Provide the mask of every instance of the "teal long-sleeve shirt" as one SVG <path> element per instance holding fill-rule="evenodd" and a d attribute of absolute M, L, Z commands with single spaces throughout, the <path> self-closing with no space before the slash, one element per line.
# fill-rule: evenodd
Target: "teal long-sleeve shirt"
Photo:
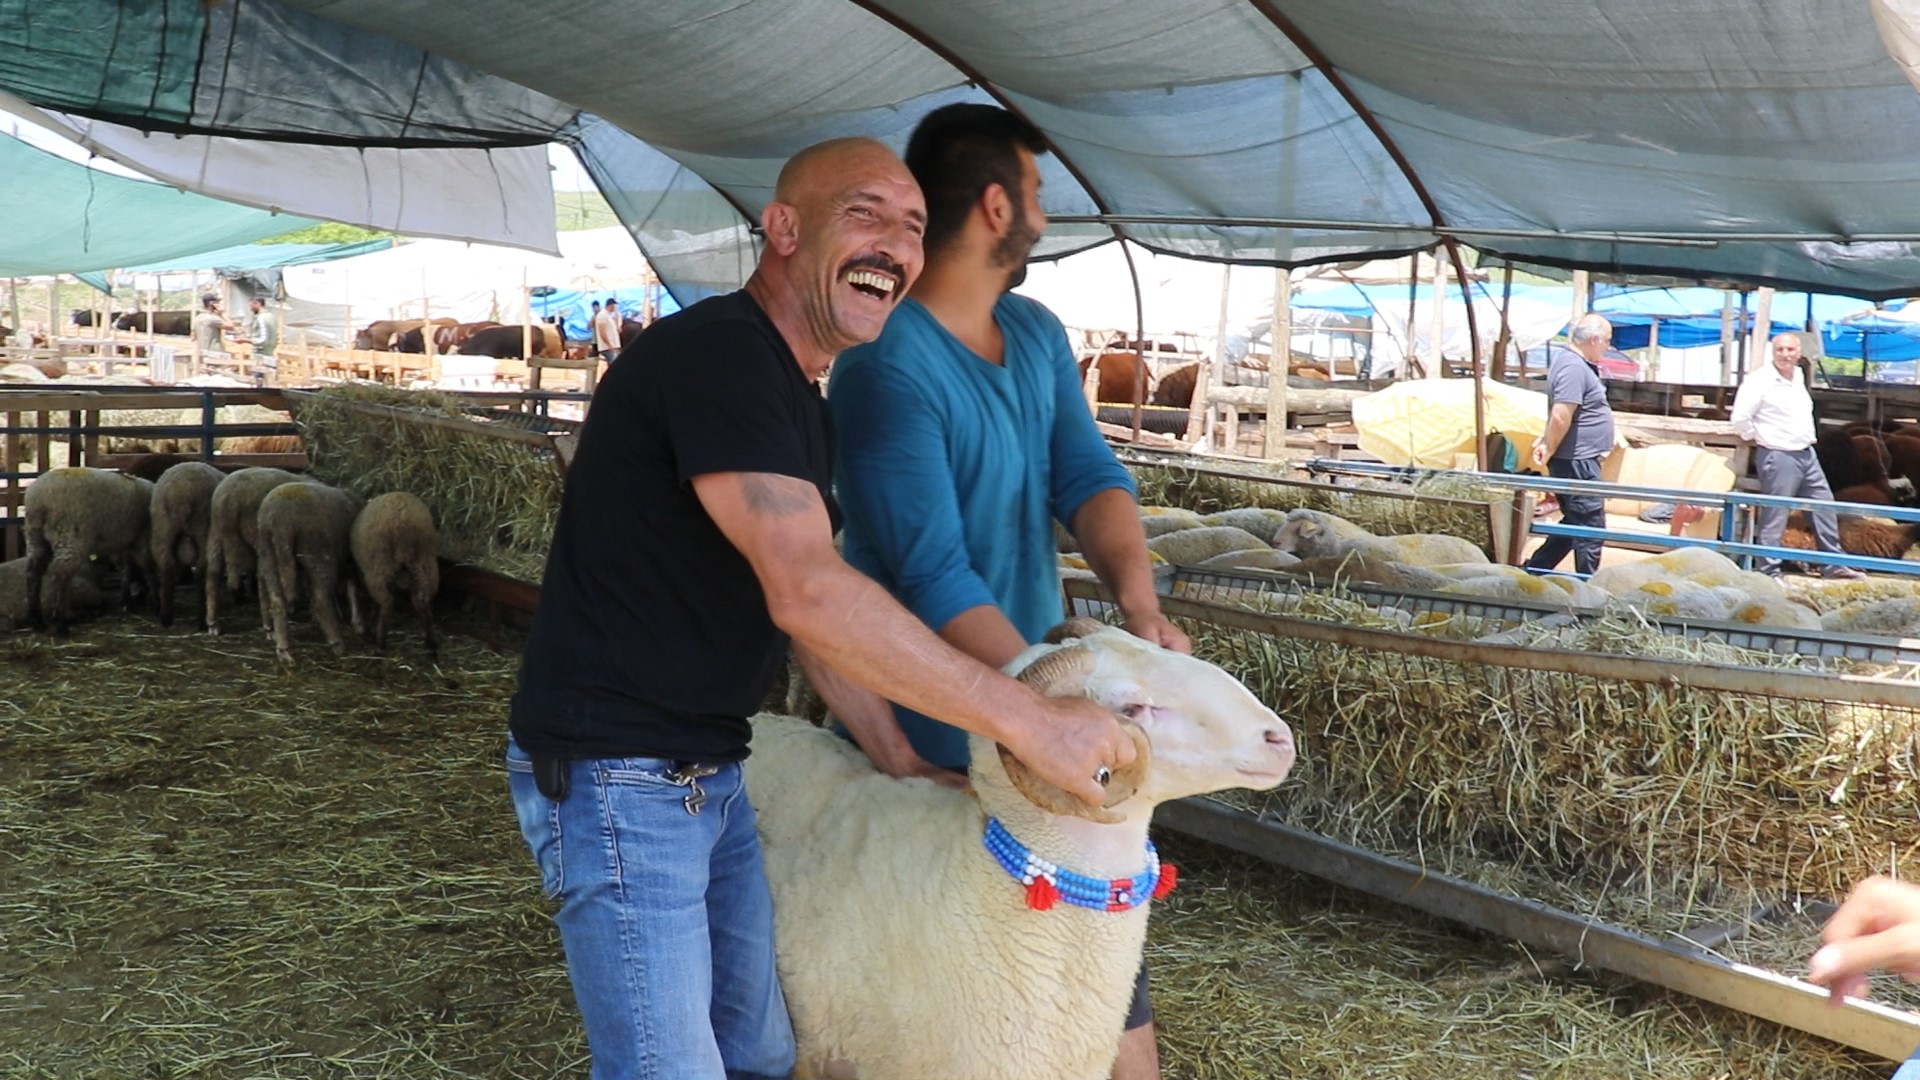
<path fill-rule="evenodd" d="M 1042 304 L 1010 293 L 999 300 L 993 314 L 1006 340 L 1004 365 L 992 365 L 955 339 L 918 302 L 904 299 L 876 341 L 850 350 L 836 359 L 828 393 L 837 449 L 836 494 L 844 514 L 844 555 L 936 632 L 967 609 L 995 604 L 1031 644 L 1063 618 L 1052 522 L 1068 523 L 1087 498 L 1107 489 L 1133 490 L 1131 478 L 1098 434 L 1085 403 L 1076 364 L 1061 324 Z M 923 757 L 937 765 L 962 768 L 967 764 L 966 733 L 896 706 L 905 733 Z"/>

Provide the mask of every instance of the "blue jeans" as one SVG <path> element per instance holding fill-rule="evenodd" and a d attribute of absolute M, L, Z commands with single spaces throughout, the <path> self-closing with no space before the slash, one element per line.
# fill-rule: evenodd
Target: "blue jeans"
<path fill-rule="evenodd" d="M 508 779 L 521 829 L 538 865 L 545 893 L 561 905 L 554 917 L 565 949 L 574 993 L 585 1023 L 595 1080 L 739 1080 L 790 1075 L 796 1049 L 775 966 L 772 907 L 752 808 L 738 763 L 698 782 L 709 798 L 698 815 L 689 814 L 683 801 L 690 789 L 665 778 L 673 764 L 655 757 L 571 761 L 571 792 L 558 804 L 537 791 L 528 755 L 509 740 L 507 754 Z"/>

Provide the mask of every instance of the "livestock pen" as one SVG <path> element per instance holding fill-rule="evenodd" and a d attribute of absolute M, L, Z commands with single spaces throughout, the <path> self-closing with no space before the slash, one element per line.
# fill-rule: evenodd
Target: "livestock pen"
<path fill-rule="evenodd" d="M 0 1075 L 387 1076 L 550 1076 L 584 1070 L 584 1053 L 557 943 L 506 798 L 499 751 L 516 658 L 482 648 L 476 635 L 511 643 L 511 631 L 450 609 L 443 656 L 429 665 L 406 643 L 390 657 L 312 655 L 294 672 L 276 665 L 264 634 L 205 638 L 130 615 L 78 626 L 70 643 L 16 634 L 0 650 L 8 686 L 0 830 L 16 842 L 0 850 L 0 1036 Z M 1865 1078 L 1877 1074 L 1873 1057 L 1599 971 L 1572 970 L 1521 945 L 1477 937 L 1276 866 L 1272 849 L 1250 859 L 1178 834 L 1162 836 L 1162 853 L 1182 867 L 1182 886 L 1156 909 L 1148 946 L 1168 1076 L 1228 1080 L 1275 1076 L 1477 1078 L 1493 1075 Z M 541 473 L 541 500 L 556 493 L 567 436 L 535 421 L 473 414 L 474 403 L 354 388 L 292 401 L 316 472 L 349 481 L 373 464 L 424 459 L 411 479 L 471 509 L 482 534 L 499 509 L 484 492 L 493 452 L 510 452 Z M 1293 802 L 1322 809 L 1327 776 L 1350 777 L 1365 755 L 1329 753 L 1321 729 L 1351 720 L 1360 652 L 1260 665 L 1247 659 L 1290 648 L 1280 634 L 1215 627 L 1173 598 L 1168 608 L 1263 694 L 1284 668 L 1308 684 L 1286 707 L 1309 756 L 1261 821 Z M 1414 494 L 1311 483 L 1300 489 L 1414 523 L 1449 499 L 1492 540 L 1491 505 L 1464 492 Z M 538 590 L 525 562 L 516 574 L 468 568 L 462 587 L 501 605 L 531 608 Z M 1398 672 L 1386 696 L 1444 706 L 1449 680 L 1436 669 Z M 1244 803 L 1168 807 L 1167 823 L 1201 833 L 1209 815 L 1253 813 Z M 1401 807 L 1353 782 L 1357 817 L 1397 825 Z M 1406 804 L 1422 799 L 1384 745 L 1376 789 L 1403 782 Z M 1429 865 L 1468 876 L 1472 866 L 1428 848 Z M 1573 909 L 1574 903 L 1517 878 L 1519 891 Z M 1254 846 L 1225 828 L 1215 835 L 1230 846 Z"/>

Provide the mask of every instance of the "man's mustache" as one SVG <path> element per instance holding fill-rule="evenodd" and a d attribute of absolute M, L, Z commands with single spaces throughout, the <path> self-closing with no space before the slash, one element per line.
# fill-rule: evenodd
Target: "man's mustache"
<path fill-rule="evenodd" d="M 877 254 L 859 256 L 844 263 L 839 273 L 842 276 L 856 269 L 873 269 L 889 274 L 904 286 L 907 272 L 904 267 L 883 255 Z"/>

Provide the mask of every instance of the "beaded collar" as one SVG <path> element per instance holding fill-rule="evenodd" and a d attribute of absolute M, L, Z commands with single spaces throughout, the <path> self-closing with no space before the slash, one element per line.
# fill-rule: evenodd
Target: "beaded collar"
<path fill-rule="evenodd" d="M 1006 872 L 1026 887 L 1026 903 L 1032 910 L 1047 911 L 1059 900 L 1092 910 L 1117 913 L 1129 911 L 1153 899 L 1162 898 L 1173 890 L 1177 881 L 1177 867 L 1161 863 L 1151 840 L 1145 846 L 1146 868 L 1133 878 L 1099 879 L 1063 870 L 1032 852 L 1014 838 L 996 818 L 987 817 L 983 839 L 984 845 Z"/>

